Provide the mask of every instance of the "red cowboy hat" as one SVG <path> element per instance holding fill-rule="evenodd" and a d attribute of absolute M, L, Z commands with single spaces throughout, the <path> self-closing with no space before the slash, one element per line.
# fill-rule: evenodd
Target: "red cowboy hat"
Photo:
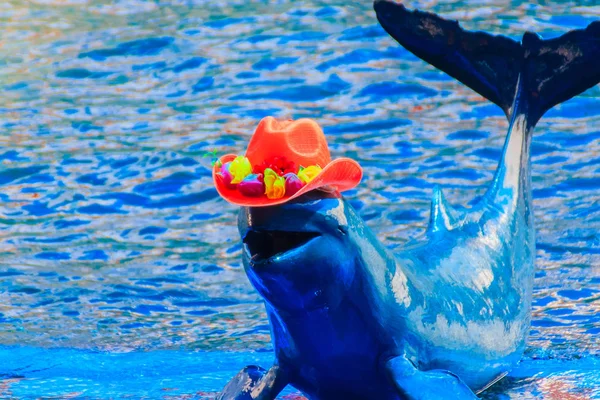
<path fill-rule="evenodd" d="M 230 154 L 221 157 L 213 169 L 213 180 L 219 195 L 232 204 L 251 207 L 271 206 L 285 203 L 312 190 L 326 186 L 340 192 L 351 189 L 358 185 L 362 177 L 362 169 L 356 161 L 348 158 L 339 158 L 332 161 L 326 139 L 321 128 L 315 121 L 308 119 L 278 121 L 272 117 L 266 117 L 260 121 L 248 145 L 245 158 Z M 248 188 L 247 182 L 238 182 L 245 175 L 244 181 L 253 179 L 254 189 L 252 193 L 241 189 Z M 232 181 L 230 173 L 232 169 L 236 169 L 237 185 Z M 299 184 L 292 190 L 288 185 L 289 178 Z M 235 160 L 235 167 L 229 164 Z M 274 185 L 280 187 L 274 189 Z"/>

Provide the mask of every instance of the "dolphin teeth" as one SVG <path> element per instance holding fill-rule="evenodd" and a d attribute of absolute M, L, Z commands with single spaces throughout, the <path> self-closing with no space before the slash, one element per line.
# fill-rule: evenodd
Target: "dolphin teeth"
<path fill-rule="evenodd" d="M 454 211 L 447 201 L 441 189 L 436 184 L 434 191 L 431 206 L 430 219 L 428 231 L 431 233 L 447 231 L 451 230 L 455 223 Z"/>

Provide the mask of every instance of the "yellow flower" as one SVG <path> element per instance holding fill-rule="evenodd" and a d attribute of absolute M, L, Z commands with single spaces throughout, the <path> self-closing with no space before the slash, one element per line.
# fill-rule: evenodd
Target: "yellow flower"
<path fill-rule="evenodd" d="M 277 199 L 282 198 L 285 194 L 285 178 L 280 176 L 273 170 L 267 167 L 264 172 L 264 182 L 266 190 L 265 193 L 269 199 Z"/>
<path fill-rule="evenodd" d="M 319 166 L 317 165 L 313 165 L 306 168 L 301 167 L 298 176 L 303 183 L 307 184 L 313 180 L 322 170 L 323 169 Z"/>
<path fill-rule="evenodd" d="M 229 168 L 229 172 L 233 175 L 233 180 L 232 178 L 231 184 L 237 184 L 241 182 L 244 178 L 252 173 L 252 167 L 249 160 L 243 156 L 237 156 L 231 163 Z"/>

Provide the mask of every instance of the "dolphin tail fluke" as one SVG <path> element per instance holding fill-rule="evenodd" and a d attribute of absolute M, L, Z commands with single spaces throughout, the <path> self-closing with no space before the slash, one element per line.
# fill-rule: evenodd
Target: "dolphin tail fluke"
<path fill-rule="evenodd" d="M 502 108 L 508 117 L 515 96 L 523 50 L 518 42 L 503 36 L 495 36 L 482 32 L 471 32 L 463 30 L 457 21 L 446 20 L 434 14 L 417 10 L 409 11 L 402 4 L 384 0 L 375 0 L 374 7 L 380 24 L 392 37 L 413 54 L 458 80 Z"/>
<path fill-rule="evenodd" d="M 600 21 L 595 21 L 583 29 L 570 31 L 554 39 L 544 40 L 534 33 L 528 32 L 523 36 L 522 45 L 524 52 L 524 63 L 522 73 L 524 90 L 523 94 L 529 107 L 528 122 L 532 126 L 541 118 L 544 113 L 554 106 L 575 96 L 594 86 L 600 82 Z"/>
<path fill-rule="evenodd" d="M 458 80 L 502 108 L 509 120 L 513 117 L 513 104 L 519 103 L 519 112 L 526 113 L 529 125 L 534 126 L 544 113 L 552 107 L 596 85 L 600 80 L 600 21 L 593 22 L 585 29 L 571 31 L 557 38 L 545 40 L 533 33 L 527 32 L 520 43 L 506 37 L 482 32 L 472 32 L 462 29 L 457 21 L 446 20 L 434 14 L 417 10 L 409 11 L 402 4 L 387 0 L 375 0 L 374 7 L 380 24 L 392 37 L 413 54 Z"/>

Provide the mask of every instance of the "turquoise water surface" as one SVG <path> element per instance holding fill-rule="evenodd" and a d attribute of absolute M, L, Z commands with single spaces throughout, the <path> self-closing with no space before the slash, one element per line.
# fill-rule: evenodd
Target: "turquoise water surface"
<path fill-rule="evenodd" d="M 127 0 L 108 2 L 93 0 L 13 0 L 0 5 L 0 221 L 0 398 L 210 398 L 244 365 L 256 362 L 267 368 L 272 359 L 268 325 L 261 301 L 243 274 L 235 208 L 218 198 L 210 177 L 211 154 L 242 153 L 258 121 L 265 116 L 316 119 L 324 128 L 334 157 L 347 156 L 360 161 L 365 173 L 362 184 L 345 194 L 384 243 L 395 249 L 426 227 L 433 184 L 440 184 L 451 203 L 467 206 L 486 189 L 498 161 L 507 126 L 500 109 L 403 50 L 378 26 L 370 1 L 232 1 L 220 4 L 196 0 Z M 528 349 L 521 365 L 483 397 L 487 399 L 600 399 L 600 90 L 598 86 L 550 111 L 537 126 L 532 151 L 537 253 L 532 326 Z M 461 20 L 466 29 L 490 31 L 517 38 L 528 28 L 551 38 L 600 18 L 597 1 L 548 1 L 536 6 L 522 1 L 421 1 L 408 4 Z M 292 389 L 281 398 L 298 398 Z"/>

